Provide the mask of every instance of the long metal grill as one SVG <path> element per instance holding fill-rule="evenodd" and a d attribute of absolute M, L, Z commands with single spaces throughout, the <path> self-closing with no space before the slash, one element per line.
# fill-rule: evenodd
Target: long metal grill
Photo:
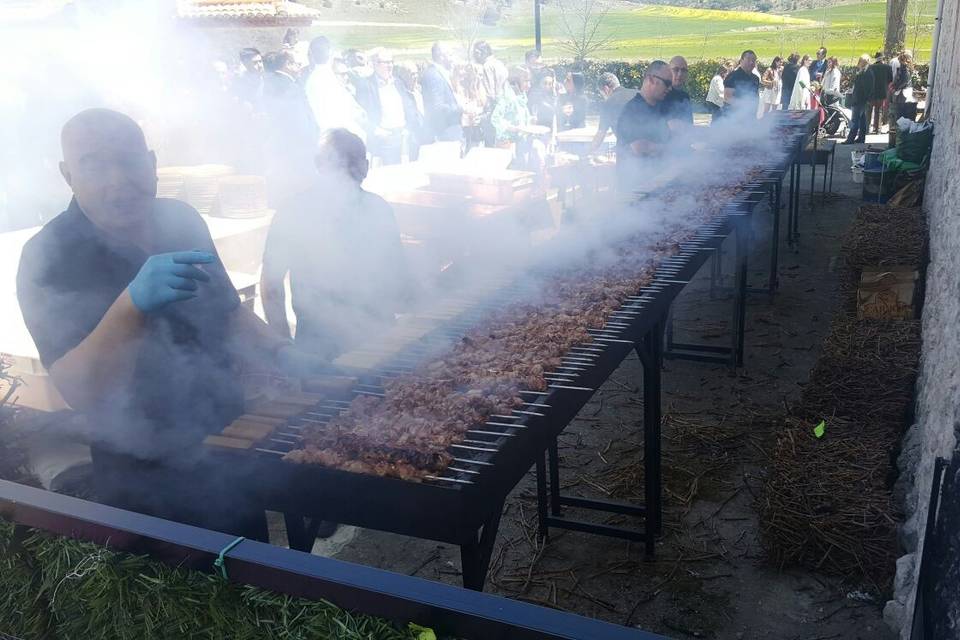
<path fill-rule="evenodd" d="M 532 465 L 537 464 L 541 498 L 540 529 L 557 526 L 644 540 L 650 552 L 660 527 L 659 428 L 659 372 L 664 318 L 675 297 L 736 230 L 743 279 L 734 330 L 742 336 L 742 298 L 745 293 L 747 226 L 755 206 L 776 194 L 778 216 L 780 187 L 809 134 L 811 117 L 780 116 L 785 155 L 782 159 L 761 165 L 713 219 L 704 224 L 671 255 L 661 259 L 649 280 L 610 314 L 604 326 L 589 330 L 591 341 L 571 347 L 558 366 L 545 375 L 546 391 L 520 390 L 523 404 L 469 429 L 462 439 L 448 446 L 449 466 L 416 482 L 313 465 L 291 464 L 280 459 L 301 444 L 305 428 L 322 428 L 350 406 L 352 397 L 363 395 L 384 396 L 384 381 L 413 372 L 421 361 L 459 339 L 489 312 L 492 302 L 482 302 L 452 317 L 404 349 L 353 387 L 348 397 L 323 400 L 290 416 L 247 451 L 244 461 L 263 482 L 260 494 L 267 508 L 461 545 L 465 586 L 481 589 L 504 500 Z M 552 456 L 550 473 L 552 517 L 546 513 L 545 451 L 555 454 L 556 438 L 597 389 L 635 348 L 644 362 L 646 454 L 646 505 L 633 507 L 608 505 L 611 510 L 645 518 L 645 530 L 637 533 L 565 520 L 559 515 L 561 504 L 605 510 L 594 502 L 559 496 L 557 460 Z M 534 293 L 521 284 L 490 287 L 500 301 L 522 300 Z M 309 534 L 302 542 L 309 549 Z"/>

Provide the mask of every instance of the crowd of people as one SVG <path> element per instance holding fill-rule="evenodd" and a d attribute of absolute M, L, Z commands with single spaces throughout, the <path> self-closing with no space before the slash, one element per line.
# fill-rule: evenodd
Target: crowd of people
<path fill-rule="evenodd" d="M 233 79 L 232 95 L 253 111 L 264 116 L 270 130 L 269 136 L 283 160 L 265 170 L 268 175 L 293 176 L 292 166 L 310 166 L 296 150 L 306 140 L 316 141 L 323 130 L 343 128 L 362 138 L 374 166 L 417 160 L 421 146 L 435 142 L 460 142 L 464 151 L 478 145 L 511 149 L 517 166 L 540 172 L 559 132 L 585 127 L 588 111 L 600 111 L 600 126 L 590 150 L 597 151 L 609 131 L 616 130 L 621 111 L 638 92 L 622 86 L 616 74 L 606 73 L 595 79 L 578 72 L 566 72 L 562 78 L 544 63 L 538 50 L 527 51 L 523 63 L 509 68 L 485 41 L 474 42 L 467 59 L 456 59 L 449 47 L 437 41 L 431 48 L 429 61 L 398 61 L 385 49 L 335 51 L 329 39 L 321 36 L 298 48 L 294 33 L 280 50 L 264 53 L 252 48 L 240 51 L 241 72 Z M 761 74 L 755 52 L 745 50 L 738 61 L 722 64 L 711 79 L 703 106 L 714 122 L 733 110 L 755 110 L 757 118 L 777 109 L 809 110 L 836 105 L 843 99 L 843 85 L 852 89 L 848 106 L 853 114 L 848 142 L 862 141 L 870 122 L 875 133 L 883 126 L 881 113 L 889 113 L 891 123 L 901 114 L 911 115 L 912 57 L 909 50 L 887 61 L 882 53 L 862 58 L 856 75 L 844 84 L 840 62 L 822 46 L 814 56 L 792 53 L 784 59 L 777 55 Z M 687 62 L 678 55 L 665 64 L 662 110 L 675 129 L 682 122 L 692 124 L 693 108 L 686 88 Z M 604 100 L 592 110 L 587 97 L 588 82 Z M 656 61 L 645 77 L 660 78 Z"/>
<path fill-rule="evenodd" d="M 836 57 L 828 57 L 826 47 L 821 47 L 813 58 L 794 52 L 785 59 L 777 55 L 762 74 L 757 70 L 756 57 L 752 51 L 745 51 L 737 65 L 727 63 L 717 69 L 709 85 L 705 106 L 715 119 L 720 116 L 732 97 L 724 90 L 739 86 L 741 95 L 752 96 L 759 91 L 758 116 L 780 109 L 806 110 L 837 105 L 843 98 L 843 77 L 840 63 Z M 883 52 L 877 52 L 872 58 L 867 54 L 861 55 L 854 76 L 848 79 L 850 88 L 847 106 L 851 111 L 851 124 L 846 143 L 862 143 L 867 132 L 880 133 L 886 119 L 891 127 L 901 115 L 913 120 L 916 115 L 916 102 L 913 96 L 914 69 L 912 52 L 907 50 L 888 59 Z"/>
<path fill-rule="evenodd" d="M 264 53 L 251 47 L 240 52 L 242 68 L 232 82 L 231 94 L 266 121 L 272 139 L 289 157 L 298 140 L 316 140 L 321 131 L 342 127 L 363 139 L 374 165 L 387 165 L 416 160 L 423 144 L 460 141 L 466 149 L 478 145 L 511 148 L 528 166 L 542 163 L 543 149 L 538 154 L 533 142 L 547 140 L 554 133 L 585 126 L 588 107 L 585 76 L 574 71 L 560 78 L 544 63 L 537 49 L 527 53 L 523 64 L 508 69 L 485 40 L 473 43 L 469 60 L 456 60 L 445 43 L 433 43 L 428 62 L 395 61 L 391 52 L 378 48 L 365 53 L 354 48 L 335 52 L 328 38 L 321 36 L 309 41 L 304 60 L 298 60 L 297 50 L 287 42 L 280 50 Z"/>
<path fill-rule="evenodd" d="M 648 64 L 639 89 L 625 88 L 613 72 L 589 79 L 576 71 L 557 76 L 532 49 L 519 66 L 507 67 L 484 41 L 474 43 L 468 61 L 457 61 L 442 43 L 432 45 L 429 63 L 397 62 L 387 50 L 336 52 L 327 37 L 316 37 L 300 50 L 292 37 L 278 51 L 241 50 L 242 72 L 223 84 L 233 103 L 265 125 L 263 164 L 275 212 L 264 248 L 261 288 L 266 323 L 241 303 L 201 215 L 186 203 L 158 196 L 157 158 L 139 124 L 127 115 L 106 109 L 87 109 L 73 116 L 62 129 L 60 172 L 73 193 L 67 207 L 24 246 L 17 277 L 19 307 L 46 369 L 65 400 L 101 429 L 91 438 L 96 494 L 105 503 L 262 540 L 267 539 L 266 524 L 258 504 L 218 500 L 220 495 L 255 495 L 237 489 L 245 478 L 210 476 L 200 443 L 235 420 L 243 411 L 241 368 L 261 366 L 295 379 L 338 372 L 330 363 L 338 355 L 385 329 L 416 300 L 418 284 L 408 271 L 391 205 L 362 187 L 372 162 L 386 165 L 417 159 L 423 145 L 440 142 L 508 148 L 516 165 L 542 169 L 546 151 L 557 132 L 585 128 L 590 105 L 585 90 L 594 81 L 601 96 L 599 127 L 587 147 L 597 152 L 612 129 L 616 134 L 617 172 L 627 189 L 668 150 L 689 152 L 694 138 L 694 106 L 686 87 L 690 68 L 682 55 Z M 841 94 L 838 62 L 821 49 L 814 60 L 792 54 L 783 65 L 778 57 L 761 75 L 754 51 L 743 51 L 736 66 L 725 64 L 711 81 L 706 106 L 722 126 L 731 126 L 779 108 L 807 109 Z M 854 139 L 864 135 L 871 115 L 876 129 L 887 100 L 894 115 L 909 114 L 912 60 L 906 51 L 894 65 L 863 55 L 853 82 Z M 291 332 L 287 310 L 286 278 L 297 328 Z"/>

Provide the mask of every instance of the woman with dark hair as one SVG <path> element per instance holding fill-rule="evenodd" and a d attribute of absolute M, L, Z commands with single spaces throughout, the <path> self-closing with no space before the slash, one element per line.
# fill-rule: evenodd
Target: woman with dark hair
<path fill-rule="evenodd" d="M 891 130 L 895 130 L 896 120 L 901 116 L 911 120 L 915 120 L 917 111 L 916 103 L 913 96 L 913 78 L 914 72 L 912 51 L 908 50 L 899 55 L 899 65 L 893 79 L 891 95 L 890 112 Z"/>
<path fill-rule="evenodd" d="M 514 167 L 535 172 L 543 176 L 546 150 L 544 143 L 536 137 L 539 133 L 531 131 L 530 123 L 531 117 L 526 97 L 531 87 L 530 75 L 526 68 L 517 66 L 509 69 L 508 80 L 502 96 L 498 99 L 491 115 L 491 124 L 493 128 L 497 147 L 511 149 L 514 154 Z"/>
<path fill-rule="evenodd" d="M 782 84 L 781 72 L 782 73 L 783 62 L 782 57 L 778 56 L 773 59 L 769 68 L 764 73 L 761 79 L 761 86 L 763 87 L 761 99 L 761 115 L 779 108 L 781 100 Z"/>
<path fill-rule="evenodd" d="M 801 59 L 791 97 L 789 107 L 792 110 L 807 110 L 811 109 L 811 80 L 809 70 L 812 58 L 808 55 L 804 55 Z"/>
<path fill-rule="evenodd" d="M 542 126 L 549 127 L 551 132 L 557 131 L 557 103 L 556 78 L 553 69 L 545 68 L 536 73 L 528 97 L 528 107 L 534 118 L 533 123 Z"/>
<path fill-rule="evenodd" d="M 487 97 L 481 80 L 482 72 L 482 67 L 474 63 L 466 62 L 455 65 L 452 74 L 452 82 L 455 95 L 459 104 L 463 111 L 461 123 L 464 131 L 466 150 L 484 143 L 484 133 L 481 126 L 482 115 L 487 107 Z"/>
<path fill-rule="evenodd" d="M 833 104 L 840 100 L 841 96 L 841 72 L 837 57 L 831 57 L 827 59 L 827 65 L 822 77 L 821 103 L 825 106 Z"/>
<path fill-rule="evenodd" d="M 788 109 L 799 69 L 799 65 L 800 55 L 795 52 L 789 55 L 781 73 L 782 88 L 781 97 L 781 108 L 784 110 Z"/>
<path fill-rule="evenodd" d="M 584 127 L 587 113 L 588 102 L 584 93 L 585 85 L 585 79 L 583 74 L 579 72 L 567 72 L 564 82 L 564 86 L 566 93 L 559 101 L 558 130 L 562 131 Z"/>

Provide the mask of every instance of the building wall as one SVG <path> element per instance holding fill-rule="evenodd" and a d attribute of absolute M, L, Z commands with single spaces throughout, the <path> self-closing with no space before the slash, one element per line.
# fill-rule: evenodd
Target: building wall
<path fill-rule="evenodd" d="M 960 1 L 942 0 L 944 7 L 938 46 L 932 116 L 935 126 L 934 145 L 924 202 L 930 229 L 930 263 L 928 268 L 923 323 L 923 351 L 918 387 L 917 420 L 907 433 L 899 462 L 901 476 L 896 489 L 907 519 L 901 531 L 901 542 L 908 553 L 898 560 L 894 598 L 885 608 L 885 618 L 905 639 L 909 638 L 922 538 L 926 524 L 934 458 L 950 458 L 956 449 L 960 430 L 960 181 L 956 180 L 960 172 Z M 945 592 L 941 602 L 954 609 L 947 614 L 960 625 L 960 600 L 956 596 L 957 585 L 953 585 L 954 593 L 948 597 Z"/>

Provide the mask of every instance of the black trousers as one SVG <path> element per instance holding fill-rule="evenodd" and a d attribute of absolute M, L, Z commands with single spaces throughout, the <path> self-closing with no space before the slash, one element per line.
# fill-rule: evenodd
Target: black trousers
<path fill-rule="evenodd" d="M 242 467 L 223 465 L 216 457 L 194 458 L 187 462 L 149 460 L 92 447 L 94 489 L 99 502 L 119 508 L 264 542 L 269 542 L 268 532 L 263 505 L 258 503 L 250 476 L 245 474 Z"/>
<path fill-rule="evenodd" d="M 719 118 L 722 111 L 721 107 L 717 105 L 707 101 L 703 103 L 711 115 L 711 123 Z"/>

